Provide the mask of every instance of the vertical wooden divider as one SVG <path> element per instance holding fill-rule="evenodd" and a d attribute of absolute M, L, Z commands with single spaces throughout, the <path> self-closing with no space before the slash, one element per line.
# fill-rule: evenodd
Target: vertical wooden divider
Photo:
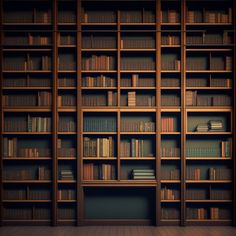
<path fill-rule="evenodd" d="M 53 186 L 52 191 L 53 189 L 52 198 L 52 210 L 53 208 L 52 217 L 52 225 L 55 226 L 57 225 L 57 202 L 58 188 L 57 184 L 58 184 L 58 169 L 57 148 L 57 139 L 58 113 L 57 107 L 58 87 L 58 63 L 57 65 L 58 57 L 58 47 L 57 36 L 58 32 L 57 21 L 57 15 L 58 9 L 57 4 L 57 0 L 53 0 L 55 1 L 52 1 L 52 21 L 53 27 L 52 25 L 53 43 L 53 67 L 52 65 L 53 73 L 53 80 L 52 95 L 53 99 L 52 110 L 52 121 L 53 119 L 52 126 L 52 151 L 53 155 L 52 158 L 53 172 L 52 176 Z"/>
<path fill-rule="evenodd" d="M 156 56 L 156 107 L 156 158 L 156 178 L 157 182 L 156 191 L 156 225 L 160 225 L 161 223 L 161 0 L 157 0 L 156 3 Z"/>

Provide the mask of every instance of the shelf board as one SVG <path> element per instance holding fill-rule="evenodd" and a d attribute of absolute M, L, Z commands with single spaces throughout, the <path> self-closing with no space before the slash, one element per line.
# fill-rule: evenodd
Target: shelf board
<path fill-rule="evenodd" d="M 9 135 L 13 135 L 11 134 L 16 135 L 50 135 L 53 133 L 49 132 L 19 132 L 15 131 L 13 132 L 2 132 L 2 134 Z"/>
<path fill-rule="evenodd" d="M 138 161 L 142 161 L 145 160 L 143 161 L 148 160 L 156 160 L 156 157 L 120 157 L 120 160 L 127 160 Z"/>
<path fill-rule="evenodd" d="M 58 107 L 58 112 L 76 112 L 77 111 L 76 106 L 67 106 L 69 107 L 63 106 L 65 107 Z"/>
<path fill-rule="evenodd" d="M 86 160 L 90 160 L 99 161 L 102 160 L 100 161 L 109 160 L 117 160 L 117 157 L 84 157 L 81 159 Z"/>
<path fill-rule="evenodd" d="M 82 25 L 80 26 L 94 26 L 92 25 L 97 26 L 117 26 L 117 23 L 107 23 L 109 22 L 104 23 L 100 23 L 96 22 L 92 23 L 93 22 L 85 23 L 84 22 L 80 24 Z"/>
<path fill-rule="evenodd" d="M 215 27 L 220 26 L 232 26 L 232 23 L 186 23 L 186 26 L 217 26 Z"/>
<path fill-rule="evenodd" d="M 161 73 L 180 73 L 182 71 L 180 70 L 161 70 Z"/>
<path fill-rule="evenodd" d="M 209 131 L 207 132 L 186 132 L 187 135 L 230 135 L 233 133 L 231 132 L 219 132 L 211 131 L 213 132 Z"/>
<path fill-rule="evenodd" d="M 52 160 L 52 157 L 3 157 L 2 160 L 12 161 L 19 160 L 25 161 L 29 160 L 29 161 L 33 160 L 35 161 L 48 160 Z"/>
<path fill-rule="evenodd" d="M 225 108 L 221 107 L 220 109 L 215 107 L 202 107 L 198 109 L 191 107 L 187 106 L 189 107 L 186 107 L 186 111 L 189 112 L 194 112 L 198 113 L 199 111 L 199 113 L 204 112 L 219 112 L 217 113 L 221 112 L 219 113 L 224 112 L 232 112 L 232 108 L 230 108 L 226 107 L 228 108 L 223 107 Z"/>
<path fill-rule="evenodd" d="M 49 203 L 53 201 L 49 200 L 4 200 L 1 202 L 6 203 Z"/>
<path fill-rule="evenodd" d="M 177 90 L 181 89 L 181 87 L 161 87 L 161 90 Z"/>
<path fill-rule="evenodd" d="M 145 107 L 139 107 L 135 106 L 137 107 L 129 106 L 130 107 L 126 106 L 121 106 L 119 110 L 122 112 L 156 112 L 156 108 L 154 107 L 147 107 L 149 106 Z"/>
<path fill-rule="evenodd" d="M 195 89 L 200 90 L 230 90 L 234 88 L 230 87 L 186 87 L 186 90 L 197 90 Z"/>
<path fill-rule="evenodd" d="M 99 51 L 104 52 L 117 52 L 118 50 L 114 48 L 85 48 L 87 49 L 84 48 L 80 50 L 83 52 L 101 52 Z"/>
<path fill-rule="evenodd" d="M 81 73 L 117 73 L 117 70 L 82 70 Z"/>
<path fill-rule="evenodd" d="M 163 23 L 161 21 L 161 26 L 179 26 L 182 24 L 180 23 L 165 23 L 167 22 Z"/>
<path fill-rule="evenodd" d="M 75 200 L 57 200 L 58 203 L 76 203 L 78 201 L 74 199 Z"/>
<path fill-rule="evenodd" d="M 56 132 L 61 135 L 74 135 L 78 133 L 76 132 L 69 132 L 61 131 Z"/>
<path fill-rule="evenodd" d="M 21 23 L 17 22 L 13 23 L 4 23 L 4 21 L 2 25 L 5 26 L 35 26 L 33 27 L 38 26 L 52 26 L 52 24 L 50 23 L 33 23 L 35 22 L 27 23 L 23 23 L 23 22 Z"/>
<path fill-rule="evenodd" d="M 49 180 L 2 180 L 3 183 L 16 183 L 14 184 L 18 183 L 16 184 L 25 183 L 30 183 L 35 184 L 33 183 L 37 184 L 46 183 L 50 183 L 53 181 Z"/>
<path fill-rule="evenodd" d="M 51 87 L 3 87 L 3 90 L 50 90 L 53 88 Z"/>
<path fill-rule="evenodd" d="M 181 112 L 181 108 L 169 108 L 165 107 L 164 109 L 162 106 L 161 111 L 162 112 Z"/>
<path fill-rule="evenodd" d="M 163 199 L 162 198 L 161 203 L 179 203 L 182 201 L 178 200 L 167 200 Z"/>
<path fill-rule="evenodd" d="M 121 90 L 154 90 L 157 88 L 155 87 L 120 87 Z"/>
<path fill-rule="evenodd" d="M 8 48 L 6 49 L 7 48 L 3 49 L 3 52 L 52 52 L 52 49 L 46 48 Z M 33 45 L 28 45 L 31 46 Z M 44 46 L 46 45 L 41 45 Z"/>
<path fill-rule="evenodd" d="M 37 107 L 36 105 L 35 107 L 31 106 L 20 106 L 22 107 L 18 106 L 20 107 L 3 107 L 3 111 L 6 112 L 24 112 L 22 113 L 29 112 L 41 112 L 39 113 L 44 112 L 51 112 L 52 110 L 52 108 L 45 106 L 45 108 L 43 108 L 39 106 Z"/>
<path fill-rule="evenodd" d="M 186 49 L 187 53 L 189 50 L 190 52 L 193 51 L 198 51 L 196 52 L 202 51 L 206 51 L 210 52 L 214 51 L 219 52 L 225 52 L 232 51 L 232 49 L 224 48 L 196 48 L 198 49 L 194 48 L 190 48 Z"/>
<path fill-rule="evenodd" d="M 143 135 L 152 135 L 157 133 L 155 132 L 145 132 L 141 131 L 129 132 L 125 131 L 124 133 L 123 131 L 119 133 L 124 135 L 125 133 L 125 135 L 128 134 Z"/>
<path fill-rule="evenodd" d="M 58 70 L 58 73 L 76 73 L 78 71 L 76 70 Z"/>
<path fill-rule="evenodd" d="M 118 180 L 93 180 L 87 181 L 83 180 L 82 182 L 82 186 L 117 186 L 126 186 L 130 187 L 135 186 L 148 186 L 155 187 L 157 182 L 155 181 L 157 180 Z"/>
<path fill-rule="evenodd" d="M 57 180 L 57 183 L 67 184 L 72 183 L 76 183 L 76 180 Z"/>
<path fill-rule="evenodd" d="M 181 183 L 181 181 L 179 180 L 160 180 L 161 183 Z"/>
<path fill-rule="evenodd" d="M 58 48 L 76 48 L 76 45 L 58 45 Z"/>
<path fill-rule="evenodd" d="M 127 23 L 121 22 L 120 25 L 123 26 L 154 26 L 157 24 L 153 22 L 151 23 L 140 23 L 142 22 L 138 23 L 133 23 L 131 22 Z"/>
<path fill-rule="evenodd" d="M 179 135 L 182 133 L 180 132 L 167 132 L 161 131 L 160 134 L 163 135 Z"/>
<path fill-rule="evenodd" d="M 215 160 L 220 161 L 232 160 L 232 158 L 224 157 L 186 157 L 186 160 L 210 160 L 217 161 Z"/>
<path fill-rule="evenodd" d="M 206 199 L 202 200 L 185 200 L 185 202 L 192 203 L 190 202 L 195 203 L 229 203 L 233 201 L 231 200 L 215 200 Z"/>
<path fill-rule="evenodd" d="M 3 70 L 2 73 L 21 73 L 19 74 L 26 73 L 52 73 L 52 71 L 50 70 Z"/>
<path fill-rule="evenodd" d="M 109 135 L 113 134 L 117 134 L 117 132 L 98 132 L 94 131 L 92 132 L 83 132 L 84 135 L 98 135 L 96 134 L 100 135 L 104 135 L 102 134 L 107 135 L 105 134 Z"/>
<path fill-rule="evenodd" d="M 187 180 L 184 182 L 188 183 L 192 183 L 196 184 L 197 183 L 232 183 L 232 181 L 230 180 Z"/>
<path fill-rule="evenodd" d="M 156 49 L 154 48 L 155 49 L 151 48 L 128 48 L 130 49 L 126 48 L 123 48 L 119 50 L 122 52 L 134 52 L 132 51 L 137 52 L 135 51 L 140 52 L 156 52 Z"/>
<path fill-rule="evenodd" d="M 161 157 L 161 160 L 165 160 L 169 161 L 174 160 L 172 161 L 177 160 L 181 160 L 181 157 Z"/>
<path fill-rule="evenodd" d="M 58 24 L 56 25 L 61 26 L 76 26 L 76 22 L 67 22 L 69 23 L 58 22 Z"/>
<path fill-rule="evenodd" d="M 57 157 L 57 160 L 77 160 L 77 158 L 75 157 Z"/>
<path fill-rule="evenodd" d="M 161 45 L 161 48 L 180 48 L 182 46 L 178 45 Z"/>
<path fill-rule="evenodd" d="M 157 71 L 155 70 L 120 70 L 120 73 L 154 73 Z"/>
<path fill-rule="evenodd" d="M 186 70 L 186 73 L 231 73 L 234 71 L 228 70 Z"/>
<path fill-rule="evenodd" d="M 119 89 L 117 87 L 81 87 L 82 90 L 112 90 Z"/>
<path fill-rule="evenodd" d="M 76 87 L 58 87 L 58 90 L 76 90 L 78 88 Z"/>

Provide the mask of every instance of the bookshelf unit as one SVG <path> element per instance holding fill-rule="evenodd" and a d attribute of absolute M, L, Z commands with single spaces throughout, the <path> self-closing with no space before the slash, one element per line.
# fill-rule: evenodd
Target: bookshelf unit
<path fill-rule="evenodd" d="M 0 5 L 0 33 L 0 101 L 0 225 L 125 225 L 232 225 L 236 225 L 235 172 L 236 168 L 235 155 L 235 106 L 236 48 L 235 44 L 236 6 L 234 0 L 137 0 L 101 0 L 1 0 Z"/>

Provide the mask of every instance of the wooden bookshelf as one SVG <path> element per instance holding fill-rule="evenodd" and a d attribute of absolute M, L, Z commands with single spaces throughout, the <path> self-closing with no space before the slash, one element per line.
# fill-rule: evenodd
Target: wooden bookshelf
<path fill-rule="evenodd" d="M 2 103 L 0 110 L 0 225 L 99 225 L 150 224 L 158 226 L 165 225 L 235 225 L 235 150 L 235 85 L 236 37 L 235 0 L 217 1 L 187 0 L 174 0 L 124 1 L 70 0 L 36 1 L 24 0 L 25 9 L 19 0 L 3 0 L 0 4 L 0 97 Z"/>

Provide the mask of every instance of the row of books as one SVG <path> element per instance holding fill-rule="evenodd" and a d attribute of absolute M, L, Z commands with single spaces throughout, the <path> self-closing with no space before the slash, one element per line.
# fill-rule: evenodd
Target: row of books
<path fill-rule="evenodd" d="M 180 21 L 180 14 L 177 10 L 173 9 L 168 9 L 167 11 L 163 11 L 162 9 L 160 18 L 162 19 L 162 23 L 179 23 Z"/>
<path fill-rule="evenodd" d="M 164 219 L 179 219 L 180 215 L 180 210 L 178 208 L 166 207 L 161 207 L 161 218 Z"/>
<path fill-rule="evenodd" d="M 143 139 L 137 139 L 133 138 L 130 140 L 121 140 L 120 145 L 120 153 L 121 157 L 152 157 L 155 155 L 149 150 L 145 150 L 148 148 L 145 148 L 145 144 Z"/>
<path fill-rule="evenodd" d="M 180 148 L 178 147 L 162 147 L 161 150 L 161 157 L 180 157 Z"/>
<path fill-rule="evenodd" d="M 215 200 L 229 200 L 232 198 L 232 194 L 231 190 L 225 189 L 223 188 L 219 189 L 215 189 L 211 187 L 210 190 L 202 188 L 194 189 L 187 189 L 186 192 L 186 199 L 191 200 L 208 200 L 206 199 Z"/>
<path fill-rule="evenodd" d="M 18 207 L 20 206 L 12 208 L 13 207 L 3 207 L 3 218 L 7 220 L 20 220 L 18 219 L 24 220 L 43 219 L 50 219 L 51 215 L 51 211 L 49 207 L 34 207 L 36 206 L 30 207 Z"/>
<path fill-rule="evenodd" d="M 51 12 L 48 10 L 40 10 L 36 8 L 32 8 L 34 9 L 24 10 L 21 9 L 20 11 L 14 10 L 7 10 L 5 14 L 4 15 L 3 22 L 6 23 L 50 23 L 51 21 Z"/>
<path fill-rule="evenodd" d="M 21 36 L 13 35 L 8 34 L 10 35 L 4 34 L 3 44 L 7 46 L 21 45 L 25 46 L 26 45 L 49 45 L 53 42 L 52 41 L 50 36 L 35 34 L 29 33 Z"/>
<path fill-rule="evenodd" d="M 20 94 L 22 95 L 17 94 L 3 95 L 3 106 L 50 106 L 52 103 L 52 97 L 50 92 L 44 91 L 42 92 L 37 92 L 37 94 Z"/>
<path fill-rule="evenodd" d="M 64 220 L 75 219 L 76 217 L 76 208 L 74 206 L 70 207 L 66 206 L 68 207 L 59 207 L 58 210 L 58 218 L 63 220 L 66 219 Z"/>
<path fill-rule="evenodd" d="M 180 45 L 180 37 L 175 35 L 167 34 L 169 35 L 162 35 L 161 40 L 161 45 Z"/>
<path fill-rule="evenodd" d="M 6 157 L 47 157 L 51 156 L 51 152 L 49 148 L 30 147 L 25 148 L 19 147 L 18 146 L 18 142 L 17 138 L 10 138 L 4 137 L 3 140 L 3 156 Z"/>
<path fill-rule="evenodd" d="M 115 132 L 117 129 L 116 118 L 114 117 L 110 117 L 106 116 L 108 117 L 85 117 L 84 119 L 83 128 L 84 132 Z"/>
<path fill-rule="evenodd" d="M 206 132 L 210 131 L 214 132 L 215 130 L 215 132 L 220 131 L 225 131 L 223 127 L 223 123 L 222 120 L 209 120 L 208 123 L 201 123 L 196 126 L 195 131 L 200 132 Z"/>
<path fill-rule="evenodd" d="M 212 167 L 208 169 L 208 175 L 209 173 L 208 179 L 211 180 L 230 180 L 231 178 L 231 170 L 226 168 L 214 168 Z M 187 170 L 187 179 L 192 180 L 202 180 L 203 178 L 202 173 L 203 175 L 203 170 L 200 169 L 202 168 L 198 168 L 188 167 Z"/>
<path fill-rule="evenodd" d="M 70 147 L 71 148 L 66 148 L 62 147 L 64 148 L 58 148 L 57 151 L 57 156 L 60 157 L 76 157 L 76 148 Z"/>
<path fill-rule="evenodd" d="M 62 180 L 74 180 L 75 178 L 74 173 L 72 169 L 61 169 L 59 172 L 59 179 Z"/>
<path fill-rule="evenodd" d="M 215 168 L 211 167 L 213 168 L 209 168 L 209 179 L 212 180 L 230 180 L 232 176 L 232 172 L 231 169 L 223 168 Z"/>
<path fill-rule="evenodd" d="M 115 87 L 116 85 L 116 79 L 102 74 L 96 77 L 90 76 L 83 77 L 82 82 L 82 86 L 85 87 Z"/>
<path fill-rule="evenodd" d="M 113 49 L 117 48 L 116 41 L 116 37 L 108 36 L 103 36 L 92 35 L 88 36 L 83 36 L 82 39 L 82 48 L 85 49 L 104 49 Z"/>
<path fill-rule="evenodd" d="M 224 11 L 210 11 L 203 8 L 203 10 L 187 10 L 187 23 L 232 23 L 232 8 L 228 8 L 228 12 Z"/>
<path fill-rule="evenodd" d="M 83 94 L 82 97 L 82 105 L 85 106 L 117 106 L 117 92 L 109 91 L 107 91 L 107 95 L 105 94 Z"/>
<path fill-rule="evenodd" d="M 209 67 L 207 62 L 208 58 L 206 56 L 202 56 L 200 57 L 187 57 L 186 64 L 186 69 L 189 70 L 224 70 L 231 71 L 232 69 L 232 57 L 230 56 L 221 56 L 219 57 L 213 56 L 210 58 L 210 62 Z"/>
<path fill-rule="evenodd" d="M 44 166 L 40 166 L 38 167 L 37 167 L 36 171 L 33 169 L 28 168 L 22 169 L 15 169 L 17 168 L 11 169 L 10 167 L 5 169 L 3 172 L 3 179 L 6 180 L 49 180 L 51 176 L 51 171 L 48 167 Z"/>
<path fill-rule="evenodd" d="M 67 70 L 76 70 L 76 58 L 75 54 L 69 53 L 71 54 L 67 53 L 68 54 L 64 53 L 63 54 L 59 54 L 58 59 L 57 57 L 58 67 L 60 71 Z"/>
<path fill-rule="evenodd" d="M 143 9 L 138 10 L 134 11 L 122 11 L 121 9 L 120 16 L 120 22 L 123 23 L 155 23 L 155 12 L 151 10 L 147 9 L 149 10 L 143 8 Z"/>
<path fill-rule="evenodd" d="M 180 178 L 180 170 L 176 168 L 175 168 L 168 170 L 166 168 L 162 168 L 161 175 L 161 179 L 164 180 L 179 180 Z"/>
<path fill-rule="evenodd" d="M 188 87 L 221 87 L 232 87 L 232 80 L 229 78 L 214 78 L 210 77 L 209 79 L 207 78 L 188 78 L 186 81 L 187 88 Z"/>
<path fill-rule="evenodd" d="M 194 90 L 196 91 L 187 91 L 186 94 L 186 105 L 189 106 L 230 106 L 231 104 L 231 98 L 229 95 L 223 94 L 216 95 L 204 94 L 198 94 L 198 91 Z"/>
<path fill-rule="evenodd" d="M 83 156 L 86 157 L 114 157 L 115 153 L 114 142 L 113 138 L 111 136 L 107 138 L 99 138 L 93 139 L 95 138 L 84 137 L 83 144 Z"/>
<path fill-rule="evenodd" d="M 155 58 L 149 56 L 145 57 L 136 57 L 138 58 L 132 57 L 128 57 L 128 56 L 126 57 L 121 57 L 121 70 L 155 70 L 156 66 L 155 62 Z"/>
<path fill-rule="evenodd" d="M 116 21 L 116 15 L 115 11 L 93 11 L 85 10 L 83 7 L 82 9 L 82 15 L 81 13 L 82 19 L 82 23 L 115 23 Z"/>
<path fill-rule="evenodd" d="M 187 210 L 187 218 L 190 219 L 199 219 L 197 220 L 208 219 L 214 220 L 223 219 L 230 219 L 231 215 L 230 210 L 226 208 L 210 207 L 209 209 L 203 208 L 196 208 L 198 207 L 192 208 L 188 207 Z"/>
<path fill-rule="evenodd" d="M 138 121 L 132 120 L 134 121 L 128 121 L 124 119 L 124 121 L 122 118 L 121 123 L 121 128 L 120 128 L 122 132 L 155 132 L 155 122 L 147 121 Z"/>
<path fill-rule="evenodd" d="M 58 44 L 61 45 L 76 45 L 76 36 L 74 35 L 69 34 L 65 34 L 59 33 L 58 36 L 57 41 L 58 39 Z"/>
<path fill-rule="evenodd" d="M 155 106 L 156 102 L 156 98 L 155 95 L 150 95 L 136 94 L 136 92 L 134 91 L 132 92 L 128 92 L 128 96 L 124 95 L 121 95 L 121 106 L 127 106 L 127 105 L 132 107 L 139 106 L 145 106 L 150 107 Z"/>
<path fill-rule="evenodd" d="M 134 180 L 155 180 L 156 176 L 155 178 L 155 170 L 153 169 L 133 169 L 131 172 L 131 178 Z"/>
<path fill-rule="evenodd" d="M 164 106 L 180 106 L 180 96 L 177 94 L 163 94 L 161 97 L 161 105 Z"/>
<path fill-rule="evenodd" d="M 76 190 L 74 189 L 59 189 L 58 192 L 58 200 L 75 200 L 76 198 Z"/>
<path fill-rule="evenodd" d="M 162 61 L 161 59 L 161 69 L 164 70 L 175 70 L 179 71 L 180 69 L 180 60 L 166 60 L 164 57 Z"/>
<path fill-rule="evenodd" d="M 14 70 L 18 71 L 18 70 L 22 71 L 37 70 L 50 70 L 51 68 L 51 59 L 48 55 L 33 57 L 28 54 L 27 53 L 26 59 L 24 56 L 12 57 L 5 57 L 3 61 L 4 61 L 3 66 L 4 70 Z"/>
<path fill-rule="evenodd" d="M 50 200 L 51 198 L 51 191 L 48 189 L 41 189 L 43 188 L 37 189 L 32 189 L 28 186 L 24 189 L 4 189 L 3 192 L 3 198 L 6 200 Z"/>
<path fill-rule="evenodd" d="M 76 23 L 76 9 L 71 10 L 59 9 L 58 16 L 58 23 Z"/>
<path fill-rule="evenodd" d="M 62 78 L 58 78 L 58 86 L 61 87 L 75 87 L 76 85 L 76 80 L 75 78 L 63 77 Z"/>
<path fill-rule="evenodd" d="M 111 164 L 99 164 L 89 163 L 85 163 L 83 166 L 83 180 L 114 180 L 116 175 L 115 172 L 115 166 Z"/>
<path fill-rule="evenodd" d="M 7 117 L 5 120 L 4 126 L 4 130 L 7 132 L 50 132 L 51 130 L 51 118 L 49 117 L 32 117 L 29 115 L 26 117 Z"/>
<path fill-rule="evenodd" d="M 18 76 L 17 78 L 4 78 L 3 81 L 3 86 L 6 87 L 50 87 L 52 83 L 52 80 L 48 78 L 36 78 L 30 77 L 28 74 L 27 78 L 22 78 L 22 76 Z"/>
<path fill-rule="evenodd" d="M 201 44 L 212 45 L 231 44 L 232 43 L 232 39 L 227 31 L 224 31 L 223 34 L 215 33 L 208 33 L 202 32 L 197 34 L 187 35 L 186 40 L 186 44 L 189 45 L 197 45 Z"/>
<path fill-rule="evenodd" d="M 161 81 L 161 86 L 164 87 L 179 87 L 180 85 L 180 79 L 178 78 L 162 78 Z"/>
<path fill-rule="evenodd" d="M 165 186 L 165 187 L 161 189 L 161 199 L 164 200 L 179 200 L 180 198 L 180 190 L 172 189 L 169 188 Z"/>
<path fill-rule="evenodd" d="M 59 132 L 76 132 L 76 123 L 74 119 L 72 118 L 74 117 L 59 117 L 58 128 Z"/>
<path fill-rule="evenodd" d="M 113 56 L 99 55 L 101 56 L 93 55 L 90 57 L 86 58 L 82 58 L 82 69 L 85 70 L 114 70 L 115 68 L 115 58 Z"/>
<path fill-rule="evenodd" d="M 150 78 L 144 77 L 146 78 L 140 78 L 139 74 L 133 74 L 132 73 L 131 78 L 121 78 L 120 82 L 120 86 L 123 87 L 155 87 L 155 78 Z"/>
<path fill-rule="evenodd" d="M 137 49 L 141 48 L 154 49 L 156 47 L 155 44 L 155 38 L 150 36 L 142 36 L 144 37 L 139 36 L 133 37 L 135 36 L 130 37 L 128 36 L 124 36 L 126 37 L 122 37 L 120 44 L 120 48 L 123 49 Z"/>
<path fill-rule="evenodd" d="M 176 131 L 176 127 L 175 126 L 177 122 L 177 119 L 174 117 L 162 117 L 161 120 L 161 128 L 162 132 L 172 132 Z"/>
<path fill-rule="evenodd" d="M 76 106 L 76 96 L 72 94 L 64 94 L 62 95 L 58 95 L 58 107 L 67 106 Z"/>

